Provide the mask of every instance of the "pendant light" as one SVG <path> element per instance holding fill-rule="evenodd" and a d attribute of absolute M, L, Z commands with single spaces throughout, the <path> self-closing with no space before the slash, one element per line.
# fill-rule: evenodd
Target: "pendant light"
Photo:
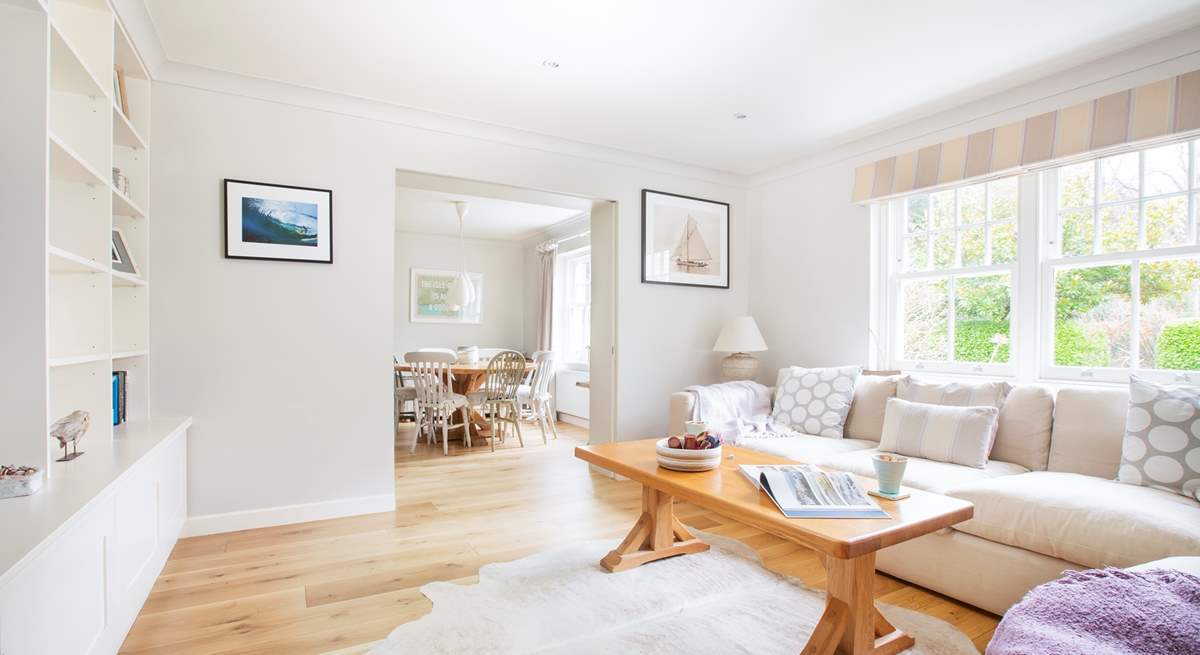
<path fill-rule="evenodd" d="M 466 256 L 463 235 L 464 220 L 469 208 L 469 203 L 461 201 L 453 202 L 459 218 L 460 231 L 459 229 L 460 245 L 461 267 L 459 274 L 455 276 L 448 290 L 446 304 L 451 311 L 459 311 L 475 302 L 476 293 L 472 282 L 466 271 Z"/>

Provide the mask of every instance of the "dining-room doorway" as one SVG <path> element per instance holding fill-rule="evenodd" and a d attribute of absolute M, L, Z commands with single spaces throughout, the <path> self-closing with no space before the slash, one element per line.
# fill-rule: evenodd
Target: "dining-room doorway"
<path fill-rule="evenodd" d="M 616 203 L 571 195 L 399 170 L 396 174 L 394 326 L 395 455 L 398 475 L 407 463 L 450 456 L 543 458 L 560 462 L 579 443 L 588 443 L 594 433 L 609 435 L 615 422 Z"/>

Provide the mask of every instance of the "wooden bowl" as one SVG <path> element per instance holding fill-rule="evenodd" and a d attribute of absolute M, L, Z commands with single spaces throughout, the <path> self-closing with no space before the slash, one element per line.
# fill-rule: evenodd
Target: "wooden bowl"
<path fill-rule="evenodd" d="M 656 456 L 658 465 L 671 470 L 691 472 L 707 471 L 717 468 L 720 464 L 722 456 L 722 450 L 721 446 L 712 449 L 692 450 L 672 448 L 667 445 L 667 439 L 661 439 L 656 444 Z"/>

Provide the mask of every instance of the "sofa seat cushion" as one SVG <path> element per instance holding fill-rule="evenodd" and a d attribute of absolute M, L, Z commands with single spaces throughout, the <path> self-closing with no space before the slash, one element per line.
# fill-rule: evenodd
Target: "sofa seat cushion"
<path fill-rule="evenodd" d="M 874 448 L 878 444 L 866 440 L 845 438 L 841 439 L 798 434 L 797 436 L 783 437 L 758 438 L 743 436 L 736 442 L 739 446 L 805 463 L 813 463 L 830 455 Z"/>
<path fill-rule="evenodd" d="M 986 463 L 984 468 L 976 468 L 915 457 L 909 457 L 902 482 L 903 486 L 939 493 L 947 489 L 969 482 L 1001 476 L 1010 476 L 1024 473 L 1029 470 L 1017 464 L 992 460 Z M 814 462 L 823 467 L 850 472 L 862 476 L 872 478 L 876 477 L 872 457 L 880 451 L 876 448 L 831 456 Z"/>
<path fill-rule="evenodd" d="M 1130 485 L 1082 474 L 1059 472 L 1032 472 L 1024 475 L 971 482 L 947 490 L 945 494 L 972 502 L 975 506 L 973 518 L 953 528 L 989 540 L 1026 549 L 1093 568 L 1108 566 L 1125 567 L 1171 556 L 1200 554 L 1200 503 L 1191 498 L 1158 489 Z"/>

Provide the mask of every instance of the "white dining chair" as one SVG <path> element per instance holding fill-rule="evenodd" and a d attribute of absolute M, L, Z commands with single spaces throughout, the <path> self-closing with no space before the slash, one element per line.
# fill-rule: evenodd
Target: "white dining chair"
<path fill-rule="evenodd" d="M 462 427 L 464 431 L 464 445 L 471 447 L 468 398 L 453 392 L 451 367 L 456 361 L 456 356 L 447 352 L 419 351 L 405 353 L 405 360 L 411 367 L 417 395 L 418 429 L 410 452 L 414 452 L 422 430 L 427 428 L 431 444 L 436 439 L 435 427 L 440 423 L 444 454 L 448 455 L 448 429 Z M 463 421 L 458 424 L 451 423 L 455 411 L 461 411 Z"/>
<path fill-rule="evenodd" d="M 490 418 L 492 435 L 489 443 L 494 453 L 496 440 L 501 436 L 501 428 L 511 424 L 514 428 L 519 442 L 523 448 L 523 439 L 520 427 L 520 414 L 517 398 L 517 391 L 524 376 L 525 366 L 525 358 L 521 353 L 507 349 L 496 354 L 490 359 L 483 383 L 477 391 L 467 394 L 472 409 Z"/>
<path fill-rule="evenodd" d="M 546 441 L 547 425 L 555 438 L 558 438 L 553 406 L 553 396 L 549 390 L 555 370 L 555 354 L 551 351 L 544 350 L 533 353 L 534 370 L 529 384 L 518 387 L 518 401 L 523 417 L 532 420 L 537 420 L 544 440 Z"/>
<path fill-rule="evenodd" d="M 394 369 L 394 393 L 395 405 L 394 409 L 395 429 L 398 433 L 402 420 L 407 418 L 416 421 L 417 415 L 416 407 L 417 401 L 417 394 L 415 386 L 406 386 L 405 381 L 405 375 L 400 371 Z M 393 364 L 399 364 L 398 358 L 393 356 Z M 412 411 L 408 411 L 407 406 L 411 404 Z"/>

